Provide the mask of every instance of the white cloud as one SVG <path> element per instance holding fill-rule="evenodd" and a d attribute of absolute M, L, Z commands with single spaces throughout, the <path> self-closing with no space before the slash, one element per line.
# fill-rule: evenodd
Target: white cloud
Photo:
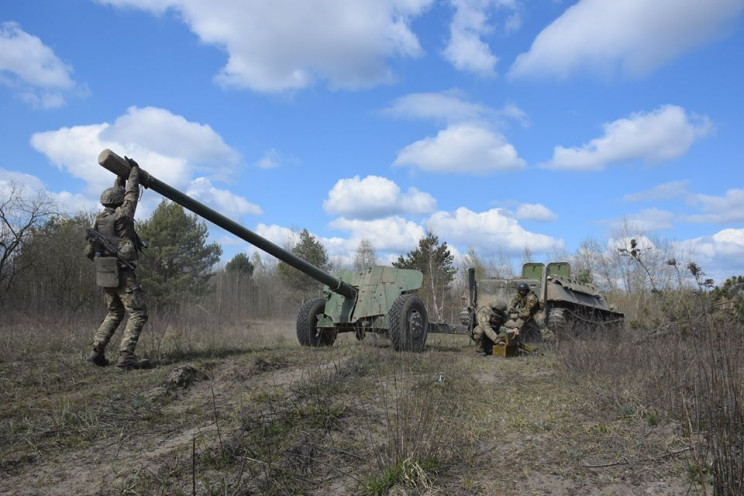
<path fill-rule="evenodd" d="M 670 229 L 674 227 L 675 215 L 671 212 L 655 208 L 650 208 L 634 214 L 629 214 L 624 216 L 620 219 L 616 219 L 612 224 L 617 229 L 621 228 L 626 224 L 632 225 L 636 229 L 642 232 L 651 232 Z"/>
<path fill-rule="evenodd" d="M 35 133 L 31 138 L 31 145 L 61 170 L 83 181 L 86 185 L 84 197 L 97 200 L 101 190 L 112 185 L 114 176 L 96 162 L 100 151 L 108 148 L 121 156 L 128 156 L 137 160 L 141 167 L 166 184 L 181 190 L 193 187 L 195 192 L 203 192 L 205 187 L 212 188 L 212 193 L 232 212 L 240 214 L 261 212 L 259 208 L 236 196 L 225 197 L 227 193 L 204 183 L 191 185 L 196 170 L 220 175 L 226 164 L 237 165 L 241 156 L 230 147 L 208 126 L 188 121 L 163 109 L 130 107 L 126 114 L 116 119 L 113 124 L 105 123 L 61 128 L 57 130 Z M 160 197 L 146 195 L 140 215 L 149 212 Z"/>
<path fill-rule="evenodd" d="M 486 0 L 450 0 L 456 9 L 450 28 L 450 40 L 443 53 L 445 59 L 452 63 L 458 70 L 466 71 L 487 77 L 496 76 L 495 68 L 499 58 L 494 56 L 488 45 L 480 37 L 489 33 L 492 29 L 489 25 L 486 9 L 490 2 Z"/>
<path fill-rule="evenodd" d="M 508 104 L 497 111 L 498 116 L 502 118 L 506 118 L 517 121 L 524 127 L 530 127 L 530 120 L 527 114 L 520 108 L 513 104 Z"/>
<path fill-rule="evenodd" d="M 460 208 L 453 212 L 440 211 L 417 223 L 398 215 L 369 220 L 338 217 L 328 224 L 330 228 L 346 233 L 343 237 L 315 237 L 323 243 L 331 257 L 348 265 L 352 264 L 355 251 L 363 238 L 372 243 L 380 263 L 389 264 L 397 260 L 398 256 L 416 248 L 428 231 L 435 233 L 441 241 L 446 241 L 452 254 L 458 259 L 467 247 L 473 247 L 481 253 L 490 253 L 497 250 L 506 255 L 521 256 L 527 247 L 533 253 L 549 253 L 564 246 L 563 241 L 552 237 L 527 231 L 511 216 L 497 209 L 479 213 L 473 212 L 466 208 Z M 296 238 L 296 232 L 280 226 L 259 224 L 255 232 L 282 247 L 290 246 Z"/>
<path fill-rule="evenodd" d="M 332 221 L 330 227 L 349 233 L 350 239 L 357 242 L 362 239 L 368 239 L 372 241 L 376 250 L 385 251 L 395 251 L 401 253 L 417 246 L 419 240 L 425 236 L 425 229 L 415 222 L 409 221 L 399 216 L 393 216 L 382 219 L 368 220 L 339 218 Z"/>
<path fill-rule="evenodd" d="M 276 225 L 267 225 L 259 222 L 255 231 L 259 235 L 265 238 L 275 244 L 283 248 L 290 246 L 296 241 L 297 235 L 293 230 Z"/>
<path fill-rule="evenodd" d="M 494 110 L 484 105 L 465 101 L 463 93 L 457 90 L 450 90 L 437 93 L 414 93 L 406 95 L 395 100 L 392 105 L 383 111 L 387 115 L 397 117 L 432 119 L 448 122 L 476 121 L 489 119 L 496 114 Z"/>
<path fill-rule="evenodd" d="M 324 246 L 331 262 L 347 268 L 353 266 L 356 252 L 362 239 L 371 241 L 377 256 L 377 263 L 390 265 L 397 259 L 398 253 L 409 250 L 417 244 L 419 237 L 423 235 L 424 231 L 419 229 L 414 223 L 408 223 L 408 227 L 402 218 L 389 218 L 384 220 L 370 221 L 352 221 L 347 225 L 344 219 L 337 219 L 340 230 L 349 231 L 349 237 L 324 237 L 312 232 L 310 234 Z M 276 225 L 257 224 L 255 232 L 283 249 L 290 249 L 299 240 L 297 231 Z M 399 245 L 394 245 L 395 241 L 387 238 L 379 238 L 374 242 L 372 237 L 390 230 L 391 227 L 403 230 L 410 226 L 415 232 L 410 236 L 403 235 L 404 241 Z M 273 256 L 269 255 L 252 245 L 248 245 L 243 249 L 246 253 L 251 254 L 257 252 L 262 256 L 274 260 Z M 232 245 L 245 246 L 240 243 Z"/>
<path fill-rule="evenodd" d="M 383 114 L 392 117 L 402 118 L 429 119 L 454 124 L 470 123 L 483 127 L 488 127 L 491 123 L 504 124 L 510 120 L 516 121 L 523 126 L 529 126 L 529 119 L 526 113 L 514 104 L 508 104 L 501 108 L 492 108 L 482 104 L 467 101 L 464 93 L 458 90 L 450 90 L 434 93 L 413 93 L 400 97 L 394 101 L 392 105 L 383 110 Z"/>
<path fill-rule="evenodd" d="M 20 98 L 37 108 L 56 108 L 64 105 L 66 96 L 75 91 L 84 92 L 71 77 L 72 67 L 64 62 L 37 37 L 25 32 L 16 22 L 3 22 L 0 26 L 0 83 L 12 88 Z"/>
<path fill-rule="evenodd" d="M 512 103 L 501 109 L 493 109 L 484 105 L 466 101 L 461 91 L 451 90 L 437 93 L 413 93 L 399 98 L 382 112 L 388 116 L 439 120 L 447 123 L 447 127 L 439 131 L 436 136 L 422 139 L 407 146 L 399 152 L 393 165 L 409 165 L 433 172 L 455 172 L 473 174 L 486 174 L 492 172 L 518 169 L 525 166 L 524 160 L 518 157 L 517 151 L 495 127 L 507 120 L 517 120 L 523 125 L 528 125 L 528 119 L 525 113 Z"/>
<path fill-rule="evenodd" d="M 213 206 L 220 213 L 228 217 L 238 219 L 244 215 L 261 215 L 263 212 L 259 206 L 249 202 L 243 198 L 223 189 L 216 188 L 208 178 L 200 177 L 192 181 L 185 193 L 198 201 Z"/>
<path fill-rule="evenodd" d="M 218 134 L 208 125 L 188 121 L 182 116 L 173 114 L 165 109 L 153 107 L 130 107 L 125 114 L 117 118 L 112 125 L 103 130 L 101 134 L 102 139 L 113 142 L 130 142 L 157 154 L 170 156 L 195 164 L 205 164 L 212 165 L 223 164 L 236 165 L 240 160 L 240 155 L 226 144 Z"/>
<path fill-rule="evenodd" d="M 582 70 L 607 76 L 617 72 L 626 77 L 640 77 L 693 49 L 727 34 L 744 8 L 743 0 L 653 0 L 581 0 L 569 8 L 557 19 L 537 36 L 528 52 L 519 55 L 510 70 L 510 77 L 552 77 L 565 78 Z"/>
<path fill-rule="evenodd" d="M 629 236 L 625 236 L 618 238 L 610 238 L 607 244 L 610 251 L 616 251 L 620 249 L 630 250 L 632 242 L 634 240 L 636 244 L 636 248 L 642 251 L 654 250 L 656 248 L 656 244 L 649 238 L 646 235 L 636 232 L 636 234 Z M 638 226 L 632 225 L 626 222 L 624 225 L 635 231 L 639 231 Z"/>
<path fill-rule="evenodd" d="M 436 206 L 436 200 L 429 194 L 412 187 L 404 194 L 396 183 L 386 178 L 377 176 L 368 176 L 362 179 L 357 175 L 352 178 L 339 180 L 330 191 L 328 197 L 323 203 L 323 207 L 326 212 L 349 218 L 366 220 L 400 214 L 422 214 L 434 212 Z"/>
<path fill-rule="evenodd" d="M 666 105 L 648 113 L 635 113 L 625 118 L 604 125 L 604 136 L 595 139 L 580 147 L 567 148 L 560 146 L 555 146 L 553 158 L 541 167 L 553 169 L 589 170 L 601 170 L 612 164 L 642 160 L 649 163 L 659 163 L 683 156 L 696 140 L 712 132 L 713 126 L 708 118 L 688 114 L 683 108 L 672 105 Z"/>
<path fill-rule="evenodd" d="M 92 211 L 96 209 L 98 205 L 97 198 L 93 199 L 80 194 L 75 194 L 65 191 L 57 192 L 49 191 L 39 178 L 28 174 L 7 170 L 0 167 L 0 197 L 9 197 L 9 193 L 11 185 L 24 191 L 35 195 L 37 193 L 45 196 L 55 204 L 54 210 L 59 213 L 70 215 L 74 215 L 82 211 Z"/>
<path fill-rule="evenodd" d="M 75 126 L 70 128 L 64 127 L 54 131 L 39 132 L 33 134 L 30 141 L 33 148 L 47 157 L 52 163 L 72 176 L 83 180 L 88 186 L 87 194 L 95 194 L 104 188 L 112 185 L 114 179 L 110 173 L 98 165 L 96 161 L 99 154 L 103 149 L 108 148 L 115 150 L 121 155 L 136 156 L 132 152 L 132 147 L 124 147 L 117 143 L 109 142 L 101 139 L 101 134 L 110 125 L 107 123 L 99 124 Z M 144 166 L 149 167 L 149 161 L 142 161 L 141 156 L 136 155 Z"/>
<path fill-rule="evenodd" d="M 521 25 L 521 18 L 516 0 L 449 0 L 455 9 L 455 14 L 450 25 L 450 37 L 447 45 L 443 51 L 444 58 L 452 64 L 456 69 L 472 73 L 482 77 L 496 77 L 496 67 L 500 58 L 494 55 L 489 45 L 484 39 L 493 33 L 497 29 L 493 17 L 497 9 L 503 9 L 507 11 L 507 18 L 504 23 L 503 32 L 508 33 L 516 31 Z"/>
<path fill-rule="evenodd" d="M 505 140 L 503 135 L 484 126 L 464 123 L 449 126 L 434 137 L 429 137 L 411 144 L 400 151 L 393 165 L 412 165 L 431 172 L 451 172 L 477 174 L 485 174 L 493 172 L 520 169 L 525 166 L 525 161 L 519 157 L 515 148 Z"/>
<path fill-rule="evenodd" d="M 625 195 L 622 199 L 627 202 L 642 202 L 660 200 L 667 200 L 675 198 L 687 196 L 688 192 L 689 180 L 682 180 L 680 181 L 674 181 L 662 184 L 648 190 Z"/>
<path fill-rule="evenodd" d="M 96 0 L 102 4 L 143 9 L 159 15 L 170 9 L 177 11 L 179 16 L 204 43 L 225 48 L 229 59 L 215 79 L 220 85 L 241 89 L 246 88 L 262 92 L 276 92 L 302 89 L 324 79 L 334 88 L 358 88 L 393 81 L 393 74 L 386 60 L 395 57 L 418 57 L 424 52 L 410 26 L 411 20 L 421 15 L 434 0 L 315 0 L 311 2 L 304 0 L 214 0 L 210 2 L 199 0 Z"/>
<path fill-rule="evenodd" d="M 504 214 L 500 209 L 493 209 L 483 212 L 474 212 L 464 207 L 460 207 L 453 212 L 438 211 L 426 221 L 426 225 L 442 239 L 453 245 L 472 246 L 485 252 L 497 248 L 508 254 L 520 254 L 528 247 L 532 253 L 544 253 L 563 246 L 563 242 L 549 236 L 535 233 L 526 230 L 513 218 Z"/>
<path fill-rule="evenodd" d="M 272 148 L 266 152 L 262 158 L 258 163 L 258 167 L 264 169 L 277 168 L 280 164 L 280 155 L 276 150 Z"/>
<path fill-rule="evenodd" d="M 221 170 L 225 163 L 238 164 L 239 154 L 226 145 L 219 136 L 208 126 L 190 122 L 181 116 L 175 115 L 163 109 L 130 107 L 126 114 L 116 119 L 113 124 L 105 123 L 61 128 L 57 130 L 35 133 L 31 139 L 31 145 L 38 151 L 46 155 L 51 162 L 74 177 L 84 180 L 88 186 L 88 191 L 98 191 L 113 181 L 112 174 L 97 164 L 96 159 L 103 149 L 108 148 L 120 155 L 135 158 L 142 167 L 167 184 L 178 188 L 189 184 L 191 175 L 197 166 L 203 169 Z"/>
<path fill-rule="evenodd" d="M 703 269 L 707 276 L 715 279 L 716 284 L 721 284 L 726 278 L 744 273 L 744 229 L 727 228 L 717 232 L 710 236 L 696 238 L 678 243 L 685 252 L 690 254 L 691 259 Z"/>
<path fill-rule="evenodd" d="M 529 220 L 545 222 L 549 222 L 557 220 L 558 216 L 544 205 L 538 203 L 536 204 L 523 204 L 519 205 L 515 213 L 515 217 L 520 220 Z"/>
<path fill-rule="evenodd" d="M 702 204 L 702 209 L 706 213 L 688 216 L 688 220 L 692 222 L 707 222 L 720 224 L 727 223 L 739 223 L 744 222 L 744 189 L 729 189 L 723 197 L 699 194 L 694 196 L 693 202 Z"/>

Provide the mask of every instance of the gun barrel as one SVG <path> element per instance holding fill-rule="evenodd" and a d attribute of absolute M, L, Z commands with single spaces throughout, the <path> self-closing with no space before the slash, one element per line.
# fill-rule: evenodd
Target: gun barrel
<path fill-rule="evenodd" d="M 281 260 L 322 283 L 328 286 L 330 290 L 342 295 L 347 298 L 356 298 L 357 292 L 356 288 L 333 276 L 282 248 L 230 219 L 159 180 L 142 170 L 141 183 L 145 186 L 157 192 L 187 209 Z M 107 149 L 99 154 L 98 161 L 100 165 L 117 175 L 127 179 L 132 167 L 123 159 L 111 150 Z"/>

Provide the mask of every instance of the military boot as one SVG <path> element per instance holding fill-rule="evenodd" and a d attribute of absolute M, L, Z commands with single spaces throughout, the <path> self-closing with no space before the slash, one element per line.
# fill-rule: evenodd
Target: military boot
<path fill-rule="evenodd" d="M 149 359 L 141 359 L 137 357 L 132 353 L 122 352 L 119 356 L 116 367 L 126 370 L 141 369 L 150 368 L 151 365 Z"/>
<path fill-rule="evenodd" d="M 109 362 L 105 357 L 103 348 L 98 347 L 94 347 L 86 359 L 89 362 L 101 367 L 108 366 Z"/>

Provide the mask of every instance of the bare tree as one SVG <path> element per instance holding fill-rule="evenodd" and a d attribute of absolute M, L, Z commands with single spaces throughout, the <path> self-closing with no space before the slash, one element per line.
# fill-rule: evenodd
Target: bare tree
<path fill-rule="evenodd" d="M 582 282 L 593 283 L 605 291 L 616 289 L 616 285 L 611 275 L 606 273 L 606 267 L 608 264 L 603 263 L 604 255 L 601 245 L 595 239 L 585 239 L 580 245 L 575 255 L 571 257 L 572 269 L 573 274 Z"/>
<path fill-rule="evenodd" d="M 467 253 L 463 258 L 462 263 L 462 272 L 463 274 L 467 273 L 467 269 L 472 268 L 475 270 L 475 277 L 479 280 L 487 277 L 488 273 L 488 269 L 484 261 L 482 260 L 477 251 L 473 246 L 469 246 Z"/>
<path fill-rule="evenodd" d="M 13 301 L 16 308 L 32 311 L 36 313 L 68 311 L 76 311 L 94 302 L 100 290 L 94 283 L 92 263 L 84 256 L 83 249 L 86 229 L 93 223 L 93 214 L 81 213 L 73 217 L 52 216 L 41 225 L 32 229 L 30 234 L 13 260 L 24 269 L 14 280 L 12 293 L 8 297 L 8 301 Z"/>
<path fill-rule="evenodd" d="M 356 252 L 354 259 L 354 268 L 359 271 L 365 270 L 377 264 L 375 248 L 370 240 L 365 238 L 361 240 Z"/>
<path fill-rule="evenodd" d="M 0 186 L 0 302 L 3 298 L 5 293 L 12 284 L 16 276 L 23 268 L 21 264 L 16 262 L 17 255 L 34 228 L 38 226 L 51 215 L 55 213 L 56 205 L 46 192 L 39 190 L 32 194 L 28 194 L 21 185 L 11 182 Z"/>
<path fill-rule="evenodd" d="M 523 251 L 522 258 L 522 265 L 533 262 L 533 254 L 529 247 L 525 246 Z"/>

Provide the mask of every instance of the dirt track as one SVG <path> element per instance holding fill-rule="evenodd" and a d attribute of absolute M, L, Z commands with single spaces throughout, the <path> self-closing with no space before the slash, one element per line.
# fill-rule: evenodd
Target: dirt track
<path fill-rule="evenodd" d="M 220 358 L 195 358 L 187 363 L 157 364 L 156 369 L 126 373 L 90 367 L 75 357 L 57 356 L 47 372 L 19 371 L 13 367 L 50 367 L 48 357 L 24 364 L 3 364 L 2 446 L 0 495 L 130 494 L 191 494 L 195 486 L 197 494 L 348 494 L 663 495 L 696 494 L 687 474 L 688 444 L 679 426 L 654 419 L 633 404 L 612 404 L 597 386 L 567 375 L 553 351 L 510 359 L 477 358 L 465 338 L 431 338 L 426 352 L 414 357 L 392 353 L 387 346 L 341 339 L 332 349 L 287 348 L 246 352 Z M 404 476 L 385 486 L 387 461 L 394 465 L 398 452 Z"/>

